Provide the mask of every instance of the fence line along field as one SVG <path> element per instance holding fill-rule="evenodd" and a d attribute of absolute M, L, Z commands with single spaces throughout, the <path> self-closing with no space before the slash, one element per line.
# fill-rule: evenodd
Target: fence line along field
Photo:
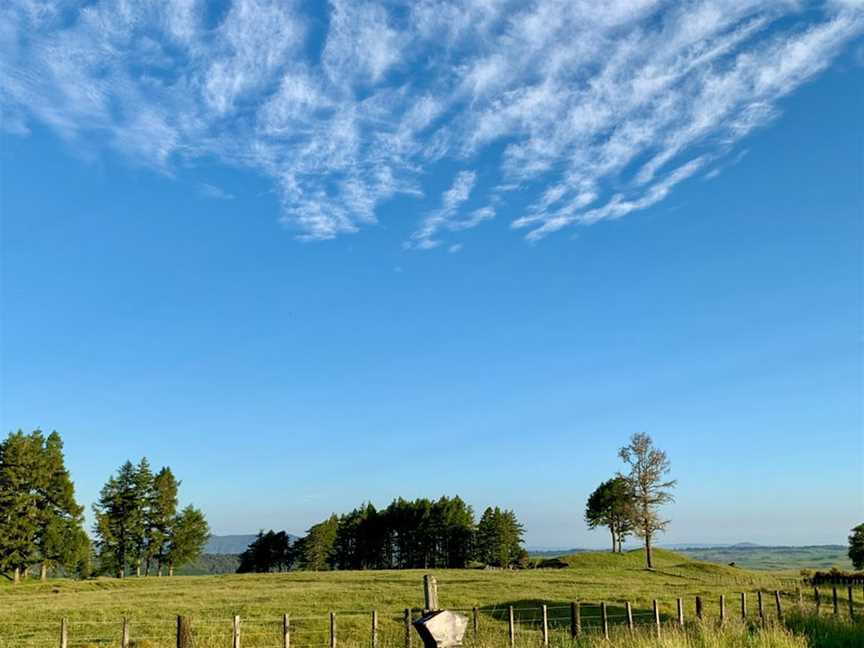
<path fill-rule="evenodd" d="M 284 614 L 290 615 L 291 646 L 330 646 L 332 626 L 339 646 L 371 646 L 373 610 L 377 611 L 377 641 L 380 646 L 405 646 L 405 608 L 422 609 L 422 570 L 295 572 L 275 574 L 112 579 L 36 581 L 0 588 L 0 647 L 7 648 L 58 647 L 61 619 L 66 619 L 67 647 L 121 646 L 124 618 L 128 620 L 129 648 L 175 647 L 178 615 L 188 620 L 196 648 L 231 646 L 234 634 L 239 634 L 238 644 L 248 648 L 283 647 Z M 764 619 L 776 618 L 774 591 L 779 592 L 784 611 L 796 609 L 801 582 L 789 574 L 749 571 L 695 561 L 667 551 L 655 550 L 655 570 L 645 571 L 641 550 L 623 554 L 584 553 L 564 558 L 568 568 L 525 570 L 434 570 L 440 586 L 440 605 L 472 616 L 477 608 L 478 646 L 491 640 L 508 642 L 508 617 L 512 607 L 517 645 L 542 645 L 544 608 L 550 645 L 560 645 L 572 635 L 572 602 L 579 601 L 580 623 L 588 635 L 603 634 L 603 607 L 613 640 L 632 616 L 635 629 L 655 623 L 653 604 L 656 599 L 662 626 L 672 632 L 681 615 L 687 620 L 721 618 L 721 600 L 725 600 L 724 617 L 731 623 L 740 623 L 739 596 L 745 591 L 749 619 L 758 621 L 760 593 Z M 820 600 L 822 615 L 833 616 L 831 588 L 824 588 Z M 848 610 L 858 617 L 864 617 L 864 595 L 861 591 Z M 841 589 L 838 601 L 840 615 L 847 616 L 846 587 Z M 812 591 L 805 590 L 801 597 L 808 609 L 814 606 Z M 239 633 L 234 630 L 235 616 L 239 618 Z M 476 641 L 469 626 L 469 641 Z"/>

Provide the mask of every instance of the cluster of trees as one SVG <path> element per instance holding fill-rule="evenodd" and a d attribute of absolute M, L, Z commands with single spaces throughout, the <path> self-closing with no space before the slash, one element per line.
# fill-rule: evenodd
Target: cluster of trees
<path fill-rule="evenodd" d="M 96 544 L 100 565 L 103 570 L 120 578 L 134 571 L 137 576 L 149 575 L 152 568 L 159 577 L 166 568 L 168 575 L 173 575 L 175 567 L 193 560 L 201 554 L 210 534 L 209 527 L 203 513 L 191 505 L 178 512 L 178 490 L 180 483 L 167 466 L 154 474 L 146 458 L 142 458 L 136 466 L 127 460 L 102 488 L 98 502 L 94 505 Z"/>
<path fill-rule="evenodd" d="M 666 478 L 671 468 L 666 453 L 654 447 L 651 437 L 641 432 L 632 436 L 628 445 L 621 448 L 618 454 L 629 470 L 625 473 L 619 473 L 611 479 L 602 483 L 589 497 L 586 505 L 585 518 L 589 528 L 608 526 L 612 539 L 612 551 L 620 552 L 623 541 L 632 533 L 644 540 L 647 568 L 652 568 L 651 548 L 654 535 L 665 529 L 669 522 L 660 515 L 660 507 L 675 500 L 670 491 L 677 483 Z"/>
<path fill-rule="evenodd" d="M 472 560 L 503 568 L 527 562 L 527 553 L 522 546 L 523 528 L 513 512 L 496 508 L 488 508 L 476 524 L 473 509 L 458 497 L 451 498 L 406 500 L 399 498 L 380 511 L 371 504 L 366 504 L 344 515 L 334 515 L 310 528 L 304 537 L 292 543 L 285 532 L 262 532 L 241 556 L 240 572 L 260 572 L 281 571 L 293 568 L 312 570 L 342 569 L 465 568 Z"/>
<path fill-rule="evenodd" d="M 85 575 L 89 572 L 90 543 L 83 527 L 83 508 L 75 501 L 73 484 L 65 465 L 62 440 L 55 431 L 46 436 L 39 430 L 26 434 L 19 430 L 9 435 L 0 445 L 0 571 L 13 574 L 12 578 L 16 582 L 27 575 L 34 566 L 41 565 L 41 578 L 47 578 L 49 568 L 59 567 Z"/>

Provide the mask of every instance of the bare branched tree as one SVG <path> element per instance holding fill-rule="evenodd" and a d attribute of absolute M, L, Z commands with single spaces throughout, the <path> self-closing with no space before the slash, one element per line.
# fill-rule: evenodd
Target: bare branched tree
<path fill-rule="evenodd" d="M 620 474 L 629 484 L 632 494 L 632 520 L 635 533 L 645 541 L 647 568 L 652 568 L 651 548 L 653 535 L 657 532 L 664 530 L 669 521 L 661 518 L 658 508 L 675 500 L 673 496 L 668 490 L 676 486 L 676 480 L 663 481 L 670 470 L 670 463 L 665 452 L 654 448 L 651 437 L 643 433 L 637 433 L 632 436 L 628 445 L 620 449 L 619 456 L 630 468 L 629 474 Z"/>

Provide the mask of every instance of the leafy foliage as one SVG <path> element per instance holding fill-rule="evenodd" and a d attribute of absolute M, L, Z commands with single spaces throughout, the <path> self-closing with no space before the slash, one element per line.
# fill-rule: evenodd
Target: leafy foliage
<path fill-rule="evenodd" d="M 848 555 L 853 564 L 854 568 L 859 570 L 864 569 L 864 522 L 853 528 L 851 534 L 848 539 L 849 544 Z"/>
<path fill-rule="evenodd" d="M 621 553 L 622 549 L 622 543 L 633 530 L 632 517 L 632 494 L 628 481 L 619 476 L 601 483 L 589 497 L 586 505 L 585 518 L 587 524 L 591 529 L 601 526 L 608 526 L 612 537 L 612 551 Z"/>

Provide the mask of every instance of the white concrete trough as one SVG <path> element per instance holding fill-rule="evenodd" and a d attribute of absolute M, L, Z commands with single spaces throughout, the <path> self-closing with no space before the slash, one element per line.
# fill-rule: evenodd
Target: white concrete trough
<path fill-rule="evenodd" d="M 413 623 L 424 644 L 424 648 L 455 648 L 462 645 L 468 622 L 468 617 L 446 610 L 428 612 Z"/>

